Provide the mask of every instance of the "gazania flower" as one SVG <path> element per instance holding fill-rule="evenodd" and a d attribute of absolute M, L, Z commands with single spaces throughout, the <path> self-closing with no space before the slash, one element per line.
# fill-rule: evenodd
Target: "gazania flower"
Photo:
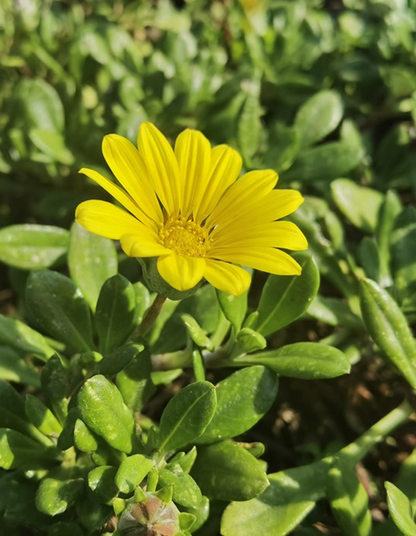
<path fill-rule="evenodd" d="M 80 171 L 96 182 L 115 198 L 125 209 L 100 200 L 91 200 L 81 203 L 76 209 L 76 221 L 89 231 L 108 238 L 120 240 L 123 251 L 130 257 L 158 257 L 157 268 L 160 275 L 166 282 L 179 291 L 191 289 L 204 278 L 216 288 L 234 295 L 242 294 L 250 286 L 250 275 L 240 265 L 279 275 L 298 275 L 301 271 L 299 264 L 287 253 L 278 249 L 301 250 L 308 248 L 306 239 L 296 225 L 287 221 L 276 221 L 295 211 L 304 200 L 298 191 L 290 190 L 274 190 L 278 177 L 272 170 L 251 171 L 238 178 L 243 162 L 236 151 L 225 145 L 213 147 L 200 131 L 186 130 L 179 135 L 173 150 L 167 140 L 153 124 L 147 122 L 141 125 L 138 136 L 138 149 L 128 140 L 116 134 L 105 135 L 102 147 L 103 155 L 122 188 L 92 169 L 84 169 Z"/>

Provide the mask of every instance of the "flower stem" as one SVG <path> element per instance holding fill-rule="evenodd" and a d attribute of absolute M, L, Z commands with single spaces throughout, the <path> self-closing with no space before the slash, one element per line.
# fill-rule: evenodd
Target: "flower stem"
<path fill-rule="evenodd" d="M 405 422 L 416 409 L 406 400 L 397 407 L 381 419 L 365 432 L 355 441 L 343 448 L 338 454 L 341 457 L 349 464 L 354 465 L 360 461 L 371 449 L 375 445 L 380 442 L 396 428 Z"/>
<path fill-rule="evenodd" d="M 138 327 L 133 334 L 132 338 L 140 336 L 145 336 L 149 332 L 160 313 L 163 305 L 166 301 L 166 297 L 161 296 L 157 295 L 151 306 L 146 313 L 141 323 Z"/>

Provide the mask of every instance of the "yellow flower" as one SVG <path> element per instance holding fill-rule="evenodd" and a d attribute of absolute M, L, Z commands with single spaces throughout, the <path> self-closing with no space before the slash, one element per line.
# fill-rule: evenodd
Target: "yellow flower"
<path fill-rule="evenodd" d="M 168 141 L 153 124 L 147 122 L 141 125 L 138 136 L 138 149 L 126 139 L 116 134 L 105 135 L 102 147 L 103 155 L 122 188 L 92 169 L 85 168 L 80 171 L 96 182 L 115 198 L 126 210 L 104 201 L 91 200 L 81 203 L 76 209 L 76 221 L 89 231 L 108 238 L 119 240 L 124 251 L 130 257 L 158 257 L 157 266 L 158 272 L 166 282 L 179 291 L 191 289 L 204 278 L 216 288 L 234 295 L 241 295 L 250 286 L 250 275 L 238 264 L 278 275 L 299 275 L 302 269 L 293 258 L 279 249 L 302 250 L 307 248 L 307 240 L 295 224 L 285 221 L 276 221 L 295 211 L 304 200 L 298 191 L 290 190 L 274 190 L 278 177 L 272 170 L 251 171 L 238 178 L 242 165 L 241 156 L 225 144 L 213 148 L 201 132 L 187 129 L 178 136 L 173 150 Z"/>

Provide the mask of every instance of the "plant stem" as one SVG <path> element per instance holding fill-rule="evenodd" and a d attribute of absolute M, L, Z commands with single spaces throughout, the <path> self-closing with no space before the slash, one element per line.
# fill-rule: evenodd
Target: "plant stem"
<path fill-rule="evenodd" d="M 357 440 L 351 443 L 339 451 L 338 455 L 344 459 L 349 464 L 354 465 L 360 461 L 371 449 L 375 445 L 380 442 L 396 428 L 405 422 L 416 409 L 406 400 L 385 416 L 368 430 L 361 435 Z"/>
<path fill-rule="evenodd" d="M 145 336 L 149 332 L 160 313 L 163 305 L 166 301 L 166 297 L 161 296 L 157 295 L 154 301 L 151 306 L 146 313 L 141 323 L 135 331 L 132 336 L 133 339 L 139 336 Z"/>

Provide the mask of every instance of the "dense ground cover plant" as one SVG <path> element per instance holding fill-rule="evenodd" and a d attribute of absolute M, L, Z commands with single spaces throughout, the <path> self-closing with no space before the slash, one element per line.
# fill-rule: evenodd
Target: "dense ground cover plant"
<path fill-rule="evenodd" d="M 276 1 L 206 2 L 75 2 L 7 1 L 0 5 L 0 110 L 0 253 L 2 282 L 0 331 L 0 533 L 60 535 L 137 534 L 223 536 L 335 534 L 389 536 L 415 536 L 414 390 L 416 386 L 416 347 L 412 332 L 416 308 L 416 271 L 414 187 L 415 50 L 416 6 L 413 0 Z M 198 128 L 214 145 L 229 144 L 242 155 L 244 172 L 270 168 L 280 173 L 279 187 L 300 190 L 306 201 L 289 219 L 306 234 L 310 250 L 293 256 L 302 267 L 301 276 L 267 276 L 255 271 L 250 291 L 235 297 L 205 283 L 189 297 L 161 302 L 136 260 L 127 258 L 113 241 L 89 233 L 73 221 L 76 205 L 91 198 L 109 200 L 102 191 L 77 173 L 82 166 L 107 173 L 100 152 L 102 136 L 114 132 L 134 142 L 140 125 L 150 119 L 172 140 L 185 128 Z M 359 393 L 364 391 L 358 411 L 371 407 L 370 415 L 355 427 L 347 417 Z M 340 423 L 342 433 L 321 434 L 326 421 Z M 406 434 L 391 436 L 405 422 L 413 423 Z M 302 411 L 295 412 L 297 400 L 307 399 Z M 374 446 L 380 442 L 388 449 L 386 457 Z M 300 429 L 293 442 L 286 429 Z M 304 422 L 311 419 L 312 436 Z"/>

